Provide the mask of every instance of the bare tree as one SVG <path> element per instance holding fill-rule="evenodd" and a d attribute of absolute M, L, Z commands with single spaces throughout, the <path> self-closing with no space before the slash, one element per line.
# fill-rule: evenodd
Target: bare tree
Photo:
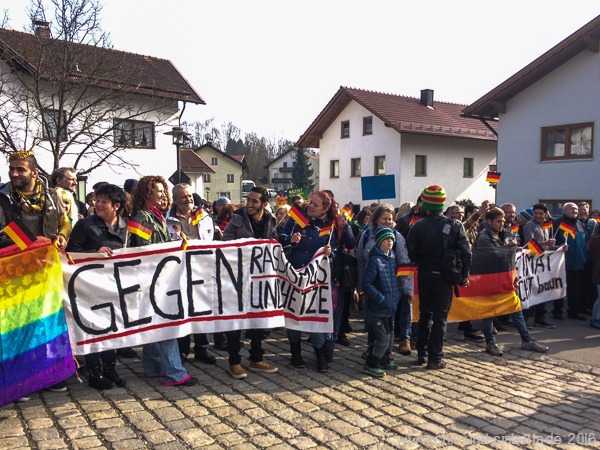
<path fill-rule="evenodd" d="M 129 64 L 125 53 L 106 51 L 111 48 L 109 35 L 102 30 L 99 17 L 102 9 L 99 0 L 32 0 L 28 10 L 35 36 L 19 32 L 21 38 L 34 39 L 22 54 L 12 51 L 9 45 L 0 47 L 0 151 L 5 153 L 22 148 L 41 150 L 51 153 L 52 167 L 44 169 L 49 172 L 59 167 L 63 158 L 68 155 L 71 166 L 86 174 L 107 163 L 121 167 L 136 167 L 134 163 L 125 158 L 124 150 L 128 147 L 152 138 L 145 130 L 126 129 L 125 123 L 130 120 L 155 122 L 149 118 L 165 117 L 177 111 L 177 102 L 151 95 L 151 89 L 134 82 L 136 68 Z M 3 38 L 15 37 L 17 32 L 3 33 Z M 45 29 L 51 36 L 44 36 Z"/>

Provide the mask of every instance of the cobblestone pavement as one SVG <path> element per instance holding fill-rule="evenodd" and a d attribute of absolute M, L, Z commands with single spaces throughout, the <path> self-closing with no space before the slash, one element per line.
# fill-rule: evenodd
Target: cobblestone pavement
<path fill-rule="evenodd" d="M 329 448 L 542 448 L 546 446 L 575 447 L 600 447 L 600 369 L 570 364 L 547 355 L 531 354 L 512 345 L 501 359 L 488 356 L 481 345 L 462 341 L 459 334 L 450 332 L 446 348 L 447 369 L 432 372 L 414 364 L 415 356 L 395 356 L 401 367 L 380 380 L 361 373 L 366 337 L 364 333 L 351 333 L 352 347 L 338 347 L 328 374 L 319 374 L 314 370 L 315 360 L 309 344 L 303 343 L 304 356 L 309 368 L 296 370 L 289 365 L 289 349 L 284 331 L 276 329 L 266 341 L 267 359 L 279 366 L 279 374 L 251 373 L 245 380 L 234 380 L 227 372 L 226 352 L 215 352 L 219 361 L 215 367 L 195 362 L 188 365 L 191 374 L 200 378 L 200 385 L 192 387 L 162 387 L 158 381 L 139 378 L 142 367 L 139 358 L 119 360 L 118 371 L 127 379 L 127 388 L 102 391 L 93 390 L 73 377 L 68 380 L 69 393 L 39 392 L 28 402 L 0 407 L 0 448 L 62 449 L 67 448 L 239 449 L 254 448 L 290 449 Z M 355 329 L 362 328 L 356 316 L 353 325 Z"/>

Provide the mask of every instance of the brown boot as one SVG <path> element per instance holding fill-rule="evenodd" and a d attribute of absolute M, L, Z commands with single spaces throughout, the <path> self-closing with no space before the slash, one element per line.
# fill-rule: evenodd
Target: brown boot
<path fill-rule="evenodd" d="M 399 344 L 399 353 L 403 355 L 411 355 L 411 348 L 410 341 L 407 339 L 402 339 Z"/>

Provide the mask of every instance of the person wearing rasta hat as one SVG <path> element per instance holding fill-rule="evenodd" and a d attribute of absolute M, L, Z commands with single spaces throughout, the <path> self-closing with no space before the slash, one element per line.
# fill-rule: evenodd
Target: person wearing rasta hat
<path fill-rule="evenodd" d="M 374 235 L 375 245 L 369 253 L 369 259 L 362 283 L 366 298 L 365 303 L 370 331 L 374 337 L 371 351 L 364 366 L 363 371 L 376 377 L 381 377 L 385 375 L 384 369 L 392 370 L 398 368 L 397 364 L 390 357 L 393 345 L 394 325 L 394 315 L 400 296 L 396 276 L 396 260 L 393 248 L 396 237 L 393 230 L 383 226 L 377 228 Z"/>
<path fill-rule="evenodd" d="M 447 317 L 452 303 L 453 285 L 457 284 L 442 276 L 446 273 L 445 255 L 453 255 L 457 264 L 453 267 L 460 268 L 460 285 L 466 287 L 469 283 L 469 273 L 471 262 L 471 248 L 463 226 L 458 220 L 444 217 L 442 213 L 447 195 L 442 186 L 432 185 L 424 189 L 421 195 L 421 208 L 425 213 L 425 217 L 414 224 L 410 229 L 406 241 L 409 258 L 418 265 L 419 307 L 420 312 L 417 341 L 418 364 L 427 364 L 427 369 L 443 369 L 446 365 L 443 356 L 443 343 L 446 331 Z"/>

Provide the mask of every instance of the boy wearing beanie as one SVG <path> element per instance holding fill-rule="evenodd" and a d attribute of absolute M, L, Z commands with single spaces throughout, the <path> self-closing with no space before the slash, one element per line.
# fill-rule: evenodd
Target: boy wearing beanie
<path fill-rule="evenodd" d="M 363 279 L 363 289 L 366 297 L 365 301 L 370 328 L 373 332 L 375 338 L 372 351 L 367 360 L 363 369 L 365 373 L 378 377 L 382 377 L 386 374 L 382 369 L 398 369 L 396 364 L 390 357 L 393 344 L 394 313 L 400 297 L 396 276 L 396 262 L 393 250 L 395 239 L 395 233 L 388 227 L 378 227 L 374 237 L 376 245 L 370 251 L 368 264 Z"/>

